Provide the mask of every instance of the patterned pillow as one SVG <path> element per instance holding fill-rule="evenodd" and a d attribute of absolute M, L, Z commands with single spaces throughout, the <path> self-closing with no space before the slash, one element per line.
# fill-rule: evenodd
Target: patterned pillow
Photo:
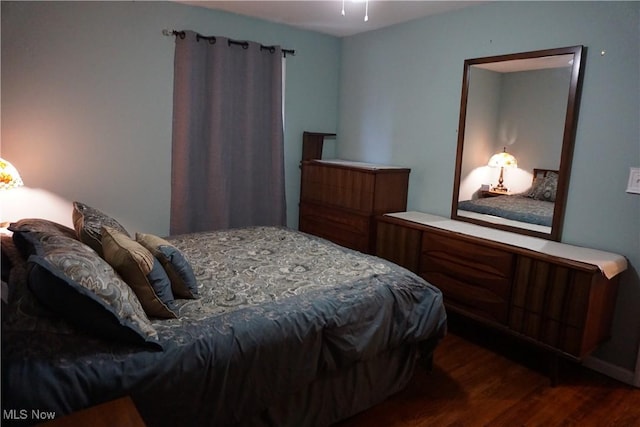
<path fill-rule="evenodd" d="M 558 178 L 558 174 L 554 172 L 550 172 L 543 178 L 536 178 L 534 183 L 529 193 L 528 197 L 539 200 L 554 202 L 556 198 Z"/>
<path fill-rule="evenodd" d="M 14 264 L 18 261 L 23 258 L 17 249 L 10 235 L 0 234 L 0 259 L 1 257 L 0 272 L 1 278 L 3 282 L 8 282 L 9 273 Z"/>
<path fill-rule="evenodd" d="M 22 289 L 17 289 L 14 284 L 17 280 L 12 280 L 12 276 L 21 276 L 26 277 L 26 258 L 17 247 L 11 235 L 2 234 L 0 235 L 1 277 L 3 282 L 7 283 L 8 287 L 8 294 L 6 300 L 10 303 L 16 299 Z M 27 281 L 21 278 L 21 282 L 27 283 L 25 282 Z M 5 301 L 5 297 L 3 294 L 3 301 Z"/>
<path fill-rule="evenodd" d="M 123 278 L 132 289 L 138 297 L 147 315 L 160 318 L 177 318 L 174 297 L 171 288 L 171 283 L 169 278 L 159 262 L 148 250 L 125 234 L 115 229 L 108 227 L 102 227 L 102 241 L 104 258 Z"/>
<path fill-rule="evenodd" d="M 13 232 L 20 232 L 35 231 L 44 233 L 64 235 L 68 237 L 76 239 L 77 237 L 74 230 L 66 226 L 46 219 L 36 218 L 25 218 L 12 223 L 10 225 L 8 229 Z"/>
<path fill-rule="evenodd" d="M 107 226 L 115 229 L 129 236 L 129 234 L 125 228 L 113 218 L 94 208 L 80 202 L 73 202 L 73 211 L 72 215 L 74 226 L 78 239 L 92 248 L 99 254 L 103 255 L 102 250 L 101 237 L 102 239 L 101 231 L 103 226 Z"/>
<path fill-rule="evenodd" d="M 151 324 L 137 298 L 126 283 L 122 280 L 108 263 L 97 255 L 91 248 L 79 241 L 65 236 L 35 232 L 25 233 L 25 238 L 29 239 L 37 250 L 35 255 L 30 256 L 28 262 L 28 286 L 40 303 L 78 327 L 103 338 L 134 344 L 142 344 L 158 349 L 163 349 L 157 340 L 157 333 Z"/>
<path fill-rule="evenodd" d="M 162 265 L 170 279 L 173 293 L 177 297 L 191 299 L 197 298 L 198 294 L 198 285 L 195 275 L 191 266 L 180 250 L 175 247 L 165 240 L 152 234 L 136 233 L 136 241 L 149 250 Z"/>
<path fill-rule="evenodd" d="M 75 231 L 68 227 L 58 223 L 49 220 L 37 218 L 26 218 L 10 224 L 9 228 L 7 229 L 13 232 L 13 239 L 16 246 L 25 258 L 26 259 L 30 255 L 35 253 L 35 249 L 31 243 L 25 239 L 23 233 L 35 231 L 48 234 L 66 236 L 75 239 L 77 238 Z"/>

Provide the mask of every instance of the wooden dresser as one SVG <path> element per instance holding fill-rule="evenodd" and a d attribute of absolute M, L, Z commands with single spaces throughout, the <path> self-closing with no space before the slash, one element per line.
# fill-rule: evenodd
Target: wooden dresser
<path fill-rule="evenodd" d="M 626 259 L 619 255 L 487 228 L 413 211 L 382 216 L 377 219 L 377 255 L 408 268 L 442 290 L 447 310 L 511 334 L 559 355 L 579 361 L 609 337 L 619 281 L 619 273 L 627 268 Z"/>
<path fill-rule="evenodd" d="M 405 168 L 337 160 L 306 160 L 301 163 L 302 175 L 299 213 L 299 230 L 322 237 L 344 246 L 366 253 L 375 253 L 375 216 L 386 213 L 406 210 L 409 173 L 410 169 Z"/>

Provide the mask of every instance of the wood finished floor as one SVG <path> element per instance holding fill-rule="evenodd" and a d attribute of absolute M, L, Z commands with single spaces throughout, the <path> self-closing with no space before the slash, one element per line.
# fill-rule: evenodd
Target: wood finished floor
<path fill-rule="evenodd" d="M 367 411 L 336 425 L 336 427 L 372 427 L 507 426 L 593 426 L 640 427 L 640 390 L 567 361 L 561 361 L 559 384 L 551 388 L 548 376 L 548 357 L 527 345 L 516 344 L 501 337 L 474 331 L 470 334 L 453 330 L 436 349 L 432 373 L 419 368 L 406 389 Z"/>

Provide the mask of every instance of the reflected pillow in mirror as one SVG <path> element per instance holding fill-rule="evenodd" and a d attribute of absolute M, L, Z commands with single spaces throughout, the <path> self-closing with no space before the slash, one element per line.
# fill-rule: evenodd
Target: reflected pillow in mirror
<path fill-rule="evenodd" d="M 554 172 L 550 172 L 543 178 L 536 178 L 536 179 L 529 193 L 528 197 L 538 200 L 554 202 L 556 198 L 558 178 L 558 174 Z"/>

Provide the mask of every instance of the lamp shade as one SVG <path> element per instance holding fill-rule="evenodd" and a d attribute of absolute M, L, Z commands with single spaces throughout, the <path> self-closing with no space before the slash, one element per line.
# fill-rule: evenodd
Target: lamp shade
<path fill-rule="evenodd" d="M 495 154 L 489 159 L 488 166 L 493 167 L 513 168 L 517 167 L 517 162 L 516 158 L 512 155 L 506 152 L 506 147 L 503 152 Z"/>
<path fill-rule="evenodd" d="M 1 158 L 0 159 L 0 190 L 5 190 L 13 188 L 22 186 L 24 185 L 19 173 L 15 167 L 9 162 Z"/>

